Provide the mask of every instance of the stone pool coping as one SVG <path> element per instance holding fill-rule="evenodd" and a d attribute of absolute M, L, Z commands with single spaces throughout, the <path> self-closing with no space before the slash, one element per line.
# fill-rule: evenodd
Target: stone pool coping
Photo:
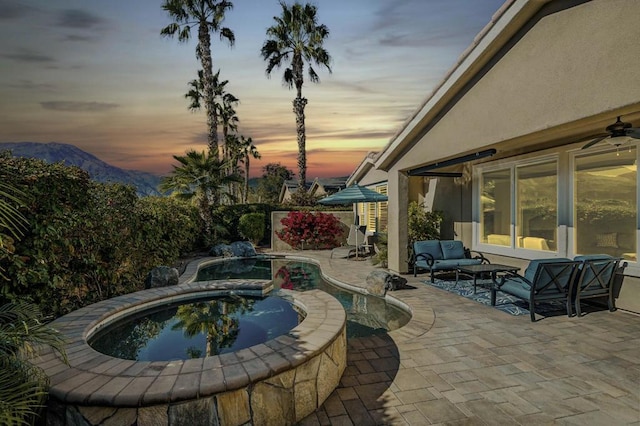
<path fill-rule="evenodd" d="M 99 406 L 140 407 L 190 400 L 239 389 L 297 367 L 326 350 L 338 336 L 344 335 L 346 315 L 340 303 L 333 297 L 319 290 L 302 292 L 288 291 L 295 305 L 303 310 L 307 317 L 288 333 L 266 342 L 236 352 L 203 358 L 175 361 L 133 361 L 115 358 L 97 352 L 87 344 L 87 338 L 104 323 L 149 306 L 149 302 L 170 302 L 197 294 L 205 297 L 229 294 L 264 295 L 272 288 L 271 280 L 236 280 L 210 281 L 190 283 L 183 273 L 181 285 L 140 291 L 103 301 L 78 310 L 53 321 L 50 325 L 60 331 L 67 339 L 66 347 L 69 365 L 65 364 L 57 353 L 46 348 L 32 363 L 42 368 L 50 379 L 50 395 L 63 404 Z M 201 262 L 191 262 L 185 273 L 197 268 Z"/>

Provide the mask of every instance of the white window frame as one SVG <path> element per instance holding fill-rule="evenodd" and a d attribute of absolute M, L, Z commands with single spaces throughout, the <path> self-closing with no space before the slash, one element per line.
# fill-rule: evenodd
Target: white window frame
<path fill-rule="evenodd" d="M 586 153 L 580 149 L 582 145 L 570 146 L 567 150 L 514 157 L 481 164 L 473 167 L 472 206 L 472 248 L 484 253 L 530 260 L 532 259 L 565 257 L 572 258 L 576 256 L 574 244 L 574 204 L 573 206 L 575 176 L 574 172 L 576 157 Z M 516 166 L 532 165 L 553 160 L 557 161 L 558 184 L 557 189 L 558 214 L 557 247 L 555 252 L 532 250 L 516 247 L 515 241 L 516 199 Z M 511 171 L 510 195 L 512 204 L 510 225 L 511 247 L 492 245 L 480 242 L 481 219 L 480 202 L 482 173 L 507 169 Z M 638 170 L 636 185 L 637 206 L 636 243 L 636 258 L 640 259 L 640 170 Z M 640 261 L 625 260 L 628 266 L 625 270 L 625 275 L 640 276 Z M 602 146 L 590 148 L 589 154 L 602 153 L 613 150 L 612 145 L 602 144 Z M 636 156 L 636 164 L 640 164 L 640 144 L 635 142 Z"/>

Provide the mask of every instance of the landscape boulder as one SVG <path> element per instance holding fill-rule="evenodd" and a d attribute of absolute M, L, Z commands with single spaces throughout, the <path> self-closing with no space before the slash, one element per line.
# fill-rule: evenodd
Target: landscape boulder
<path fill-rule="evenodd" d="M 159 266 L 152 269 L 147 276 L 145 280 L 145 289 L 164 287 L 168 286 L 177 285 L 179 281 L 179 273 L 177 269 L 172 267 L 166 266 Z"/>
<path fill-rule="evenodd" d="M 209 254 L 215 257 L 255 257 L 257 254 L 254 247 L 251 242 L 247 241 L 236 241 L 228 245 L 226 244 L 219 244 L 212 247 Z"/>
<path fill-rule="evenodd" d="M 407 280 L 402 277 L 383 270 L 374 270 L 366 277 L 366 288 L 369 294 L 376 296 L 384 296 L 386 292 L 396 290 L 405 287 Z"/>

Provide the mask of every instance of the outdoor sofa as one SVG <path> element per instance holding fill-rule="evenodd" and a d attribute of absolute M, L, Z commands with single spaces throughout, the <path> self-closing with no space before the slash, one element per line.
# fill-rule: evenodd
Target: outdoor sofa
<path fill-rule="evenodd" d="M 605 254 L 596 254 L 594 255 L 587 255 L 577 256 L 573 259 L 582 262 L 579 268 L 579 275 L 572 290 L 572 298 L 574 302 L 577 317 L 581 316 L 581 301 L 584 299 L 597 298 L 607 298 L 607 302 L 609 311 L 615 311 L 615 304 L 614 291 L 616 275 L 622 273 L 628 264 L 619 257 L 615 257 Z"/>
<path fill-rule="evenodd" d="M 429 272 L 431 282 L 434 282 L 434 272 L 456 271 L 459 266 L 464 266 L 480 264 L 490 262 L 481 253 L 472 251 L 464 247 L 462 241 L 456 240 L 424 240 L 414 242 L 412 255 L 410 260 L 415 277 L 420 270 L 424 270 Z"/>
<path fill-rule="evenodd" d="M 507 273 L 502 276 L 499 282 L 491 287 L 491 305 L 495 307 L 497 290 L 512 295 L 528 302 L 531 321 L 535 321 L 535 303 L 560 300 L 565 302 L 567 314 L 570 318 L 573 314 L 572 306 L 575 305 L 577 317 L 581 315 L 581 300 L 586 298 L 607 297 L 609 311 L 614 311 L 613 285 L 616 273 L 620 272 L 626 266 L 626 262 L 620 267 L 621 259 L 606 255 L 576 256 L 573 260 L 568 258 L 556 258 L 531 260 L 523 275 L 515 273 Z"/>

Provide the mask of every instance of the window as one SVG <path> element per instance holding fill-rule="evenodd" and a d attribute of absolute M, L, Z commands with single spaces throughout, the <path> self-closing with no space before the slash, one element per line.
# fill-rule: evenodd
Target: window
<path fill-rule="evenodd" d="M 481 185 L 481 195 L 480 199 L 481 209 L 480 229 L 481 242 L 495 245 L 506 246 L 511 246 L 510 226 L 511 222 L 511 169 L 503 169 L 505 170 L 491 171 L 482 174 Z"/>
<path fill-rule="evenodd" d="M 496 170 L 481 171 L 480 220 L 480 243 L 511 248 L 553 252 L 557 250 L 558 210 L 558 160 L 554 159 L 519 165 L 512 165 L 507 168 Z"/>
<path fill-rule="evenodd" d="M 550 251 L 556 251 L 558 221 L 557 214 L 558 199 L 557 194 L 558 182 L 557 173 L 557 163 L 555 160 L 541 163 L 521 166 L 516 167 L 516 246 L 520 248 Z"/>
<path fill-rule="evenodd" d="M 636 147 L 617 149 L 605 152 L 576 156 L 574 164 L 574 245 L 577 254 L 598 254 L 603 253 L 636 261 L 637 197 L 637 182 Z"/>
<path fill-rule="evenodd" d="M 617 148 L 564 151 L 535 158 L 517 158 L 510 162 L 483 165 L 477 167 L 476 208 L 478 220 L 476 231 L 476 243 L 485 245 L 479 249 L 498 254 L 510 255 L 523 250 L 538 252 L 522 254 L 529 258 L 554 256 L 571 257 L 576 255 L 605 254 L 636 262 L 639 250 L 638 243 L 638 175 L 637 171 L 638 147 L 631 145 Z"/>
<path fill-rule="evenodd" d="M 366 218 L 366 223 L 363 219 L 362 223 L 367 225 L 367 231 L 376 232 L 386 232 L 388 219 L 387 214 L 388 206 L 388 202 L 380 202 L 376 203 L 368 203 L 360 204 L 362 207 L 361 213 L 363 218 Z M 378 185 L 373 189 L 377 192 L 386 195 L 387 193 L 387 184 L 383 185 Z"/>

